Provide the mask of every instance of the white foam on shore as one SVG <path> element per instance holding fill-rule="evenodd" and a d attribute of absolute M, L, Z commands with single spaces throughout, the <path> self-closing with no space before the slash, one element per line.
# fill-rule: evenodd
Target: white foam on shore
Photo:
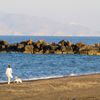
<path fill-rule="evenodd" d="M 96 72 L 94 73 L 90 73 L 80 74 L 76 74 L 72 73 L 69 75 L 61 75 L 53 76 L 49 76 L 45 77 L 47 76 L 41 77 L 37 77 L 26 79 L 22 79 L 23 81 L 27 81 L 36 80 L 49 79 L 60 78 L 64 77 L 73 76 L 71 77 L 75 76 L 88 75 L 96 74 L 100 74 L 100 72 Z M 0 83 L 7 83 L 7 81 L 0 81 Z M 12 80 L 11 82 L 13 82 Z"/>
<path fill-rule="evenodd" d="M 77 76 L 77 74 L 72 73 L 68 76 Z"/>
<path fill-rule="evenodd" d="M 29 81 L 33 80 L 37 80 L 48 79 L 59 78 L 71 76 L 80 76 L 80 74 L 75 74 L 73 73 L 69 75 L 61 75 L 53 76 L 49 76 L 45 77 L 47 76 L 43 77 L 38 77 L 26 79 L 23 79 L 23 81 L 28 81 L 29 79 Z M 83 74 L 82 73 L 82 75 L 83 75 Z"/>
<path fill-rule="evenodd" d="M 63 75 L 61 76 L 52 76 L 42 77 L 38 77 L 27 79 L 22 79 L 27 81 L 30 80 L 36 80 L 49 79 L 54 78 L 58 78 L 65 77 Z"/>

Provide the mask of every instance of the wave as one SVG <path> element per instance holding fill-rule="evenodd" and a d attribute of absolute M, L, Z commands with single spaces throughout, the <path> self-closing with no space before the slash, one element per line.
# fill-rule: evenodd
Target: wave
<path fill-rule="evenodd" d="M 22 79 L 25 80 L 39 80 L 46 79 L 57 78 L 65 77 L 62 75 L 58 75 L 60 76 L 48 76 L 42 77 L 38 77 L 27 79 Z"/>
<path fill-rule="evenodd" d="M 77 76 L 78 74 L 71 73 L 69 76 Z"/>

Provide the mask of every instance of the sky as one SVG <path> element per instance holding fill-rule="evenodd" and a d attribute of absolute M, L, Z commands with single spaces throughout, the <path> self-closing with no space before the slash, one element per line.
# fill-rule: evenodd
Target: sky
<path fill-rule="evenodd" d="M 0 12 L 10 13 L 19 14 L 23 14 L 35 16 L 48 18 L 54 20 L 58 21 L 62 23 L 74 23 L 83 25 L 88 27 L 92 29 L 92 30 L 99 31 L 100 31 L 100 0 L 0 0 Z"/>

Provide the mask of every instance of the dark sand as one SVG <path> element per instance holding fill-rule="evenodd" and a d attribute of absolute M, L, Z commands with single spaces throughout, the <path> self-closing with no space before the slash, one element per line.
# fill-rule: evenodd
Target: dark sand
<path fill-rule="evenodd" d="M 100 74 L 97 74 L 93 75 L 88 75 L 73 77 L 67 77 L 51 79 L 41 80 L 33 81 L 23 82 L 22 84 L 18 84 L 12 83 L 10 85 L 3 83 L 5 84 L 0 84 L 0 100 L 100 100 Z"/>

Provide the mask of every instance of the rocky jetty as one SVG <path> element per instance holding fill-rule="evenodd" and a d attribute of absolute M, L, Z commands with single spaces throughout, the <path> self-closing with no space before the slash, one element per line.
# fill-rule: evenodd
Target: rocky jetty
<path fill-rule="evenodd" d="M 85 44 L 81 42 L 75 44 L 68 41 L 62 40 L 60 42 L 56 43 L 52 42 L 53 43 L 47 43 L 46 41 L 42 40 L 38 40 L 37 42 L 33 42 L 32 40 L 23 41 L 19 43 L 10 44 L 6 41 L 0 40 L 0 52 L 20 52 L 24 53 L 39 54 L 79 54 L 94 55 L 100 55 L 100 43 L 89 45 Z"/>

